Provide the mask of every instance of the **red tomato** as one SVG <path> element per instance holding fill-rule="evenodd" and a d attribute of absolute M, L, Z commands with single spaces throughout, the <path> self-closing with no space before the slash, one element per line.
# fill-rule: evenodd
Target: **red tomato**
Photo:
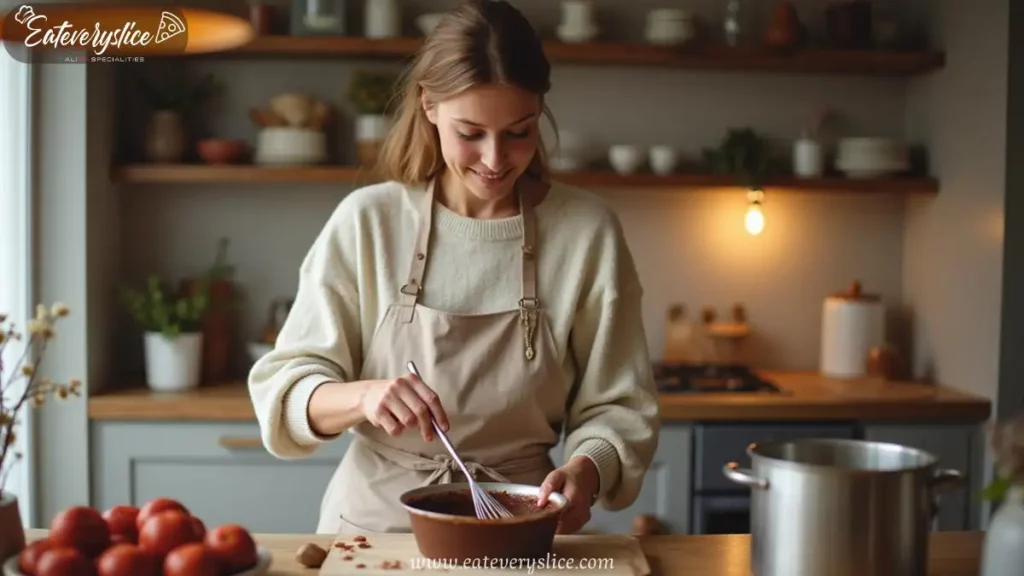
<path fill-rule="evenodd" d="M 110 545 L 110 533 L 108 525 L 99 512 L 90 507 L 84 506 L 75 506 L 65 509 L 56 516 L 51 523 L 49 538 L 58 546 L 75 548 L 87 557 L 94 558 L 104 551 Z"/>
<path fill-rule="evenodd" d="M 166 557 L 163 564 L 164 576 L 221 576 L 222 568 L 216 556 L 201 543 L 191 543 L 174 548 Z"/>
<path fill-rule="evenodd" d="M 125 542 L 133 542 L 137 541 L 137 518 L 140 510 L 136 507 L 127 505 L 116 505 L 104 512 L 102 516 L 107 523 L 113 540 L 115 536 L 120 536 L 117 541 Z"/>
<path fill-rule="evenodd" d="M 31 542 L 19 553 L 19 570 L 24 574 L 31 576 L 36 574 L 39 557 L 46 551 L 55 547 L 51 540 L 47 539 L 42 539 Z"/>
<path fill-rule="evenodd" d="M 96 565 L 98 576 L 159 576 L 159 565 L 154 556 L 144 551 L 138 546 L 131 544 L 117 544 L 107 549 L 97 560 Z"/>
<path fill-rule="evenodd" d="M 46 551 L 40 556 L 37 566 L 36 576 L 95 576 L 94 562 L 76 549 L 68 547 L 55 547 Z"/>
<path fill-rule="evenodd" d="M 184 511 L 187 515 L 189 512 L 185 506 L 176 500 L 165 498 L 156 498 L 149 501 L 142 506 L 137 515 L 136 526 L 140 532 L 142 527 L 149 518 L 161 512 L 172 510 Z"/>
<path fill-rule="evenodd" d="M 239 525 L 229 524 L 219 526 L 208 532 L 204 540 L 206 547 L 216 555 L 224 566 L 227 573 L 236 573 L 253 567 L 258 561 L 256 543 L 249 532 Z"/>
<path fill-rule="evenodd" d="M 206 528 L 203 522 L 196 516 L 192 516 L 191 521 L 198 537 L 201 541 L 204 538 L 207 532 Z"/>
<path fill-rule="evenodd" d="M 173 549 L 179 546 L 190 543 L 199 543 L 202 539 L 197 536 L 190 514 L 176 510 L 169 510 L 155 515 L 148 519 L 139 532 L 139 546 L 145 551 L 153 555 L 160 561 Z"/>

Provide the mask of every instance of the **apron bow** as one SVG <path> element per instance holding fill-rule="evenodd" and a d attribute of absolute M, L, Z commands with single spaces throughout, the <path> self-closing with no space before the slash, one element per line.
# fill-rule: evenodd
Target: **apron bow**
<path fill-rule="evenodd" d="M 425 486 L 437 483 L 444 484 L 452 483 L 453 475 L 462 471 L 459 465 L 449 454 L 437 454 L 430 461 L 434 464 L 432 472 L 421 485 Z M 506 478 L 490 467 L 471 461 L 464 460 L 465 467 L 472 476 L 478 482 L 482 473 L 499 482 L 509 482 Z M 429 470 L 432 467 L 426 466 Z"/>
<path fill-rule="evenodd" d="M 445 453 L 427 457 L 402 450 L 363 435 L 357 435 L 356 439 L 370 449 L 398 466 L 411 470 L 431 472 L 422 483 L 423 486 L 438 484 L 452 483 L 454 475 L 461 472 L 459 465 L 450 455 Z M 522 474 L 544 467 L 550 467 L 550 459 L 546 453 L 510 459 L 492 467 L 470 460 L 463 460 L 467 470 L 477 482 L 482 475 L 486 475 L 498 482 L 511 482 L 504 474 Z"/>

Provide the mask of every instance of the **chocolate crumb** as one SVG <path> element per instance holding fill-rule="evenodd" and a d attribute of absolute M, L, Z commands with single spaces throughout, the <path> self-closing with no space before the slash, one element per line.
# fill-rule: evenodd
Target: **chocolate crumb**
<path fill-rule="evenodd" d="M 362 563 L 360 563 L 356 565 L 356 569 L 357 568 L 361 569 L 366 567 L 366 565 Z"/>
<path fill-rule="evenodd" d="M 364 542 L 360 542 L 358 545 L 359 547 L 364 549 L 369 548 L 372 546 L 368 543 Z"/>
<path fill-rule="evenodd" d="M 354 537 L 354 541 L 359 542 L 364 542 L 366 541 L 366 537 L 361 535 L 358 535 Z"/>
<path fill-rule="evenodd" d="M 349 554 L 344 556 L 343 559 L 347 561 L 351 561 L 353 558 L 353 556 Z"/>
<path fill-rule="evenodd" d="M 398 570 L 402 568 L 401 561 L 397 560 L 386 560 L 381 563 L 382 564 L 378 567 L 385 570 Z"/>

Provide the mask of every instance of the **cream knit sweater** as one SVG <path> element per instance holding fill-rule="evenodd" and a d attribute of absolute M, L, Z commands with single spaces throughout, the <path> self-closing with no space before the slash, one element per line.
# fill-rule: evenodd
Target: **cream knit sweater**
<path fill-rule="evenodd" d="M 641 313 L 642 289 L 617 216 L 593 194 L 555 182 L 544 200 L 537 206 L 538 296 L 547 310 L 548 320 L 567 381 L 578 385 L 578 393 L 566 414 L 565 458 L 581 454 L 594 460 L 600 473 L 600 501 L 609 510 L 623 509 L 635 500 L 656 448 L 660 424 L 657 401 Z M 425 190 L 389 182 L 356 189 L 340 202 L 301 264 L 295 303 L 273 351 L 258 361 L 249 374 L 249 388 L 266 449 L 279 458 L 291 459 L 309 456 L 321 443 L 333 440 L 312 433 L 307 417 L 307 404 L 314 389 L 325 381 L 356 381 L 374 332 L 407 276 L 417 228 L 418 212 Z M 489 220 L 464 217 L 435 202 L 434 224 L 421 301 L 424 306 L 462 313 L 485 313 L 513 309 L 521 296 L 519 255 L 522 230 L 521 216 Z"/>

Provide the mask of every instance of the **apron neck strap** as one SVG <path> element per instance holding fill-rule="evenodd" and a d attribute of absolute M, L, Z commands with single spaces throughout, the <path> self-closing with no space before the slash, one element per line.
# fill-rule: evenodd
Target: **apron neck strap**
<path fill-rule="evenodd" d="M 546 182 L 535 180 L 529 174 L 523 174 L 516 184 L 523 226 L 523 233 L 521 250 L 522 284 L 522 297 L 519 306 L 536 307 L 540 305 L 537 296 L 536 253 L 536 227 L 534 207 L 547 191 L 548 186 Z M 428 253 L 430 235 L 433 223 L 433 206 L 436 195 L 437 182 L 440 177 L 440 173 L 429 180 L 426 192 L 420 206 L 420 217 L 416 241 L 406 282 L 400 289 L 401 314 L 403 322 L 410 322 L 419 296 L 422 291 L 423 280 Z"/>

